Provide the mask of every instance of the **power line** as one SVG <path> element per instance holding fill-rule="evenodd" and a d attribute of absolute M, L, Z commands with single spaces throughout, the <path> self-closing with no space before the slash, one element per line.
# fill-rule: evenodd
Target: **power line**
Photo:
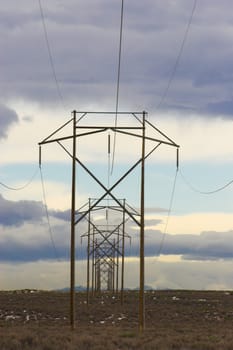
<path fill-rule="evenodd" d="M 64 99 L 62 94 L 61 91 L 59 83 L 57 78 L 53 57 L 49 40 L 48 33 L 46 25 L 44 13 L 42 5 L 41 0 L 38 0 L 40 11 L 41 18 L 42 22 L 45 39 L 46 44 L 48 53 L 49 60 L 52 72 L 52 73 L 55 83 L 58 95 L 59 98 L 64 109 L 65 109 Z"/>
<path fill-rule="evenodd" d="M 225 189 L 231 185 L 233 184 L 233 180 L 232 180 L 228 182 L 222 186 L 214 190 L 208 191 L 202 191 L 194 187 L 185 177 L 181 171 L 180 170 L 180 174 L 183 180 L 190 189 L 195 192 L 201 194 L 205 195 L 209 195 L 214 194 L 221 191 Z"/>
<path fill-rule="evenodd" d="M 189 188 L 195 192 L 200 194 L 207 195 L 213 194 L 221 191 L 233 184 L 233 180 L 232 180 L 228 182 L 224 185 L 214 190 L 210 191 L 201 191 L 194 187 L 184 176 L 180 169 L 177 169 L 174 180 L 172 192 L 170 202 L 167 219 L 166 221 L 165 228 L 162 235 L 162 238 L 160 243 L 159 248 L 156 254 L 156 257 L 159 257 L 163 248 L 166 234 L 167 234 L 167 230 L 168 224 L 170 217 L 173 203 L 175 192 L 175 191 L 177 180 L 178 170 L 183 180 Z"/>
<path fill-rule="evenodd" d="M 24 189 L 30 185 L 38 173 L 39 169 L 40 171 L 41 179 L 43 196 L 44 206 L 49 229 L 50 237 L 51 241 L 55 254 L 57 260 L 60 261 L 58 257 L 57 251 L 53 237 L 52 230 L 49 217 L 46 201 L 45 187 L 44 184 L 42 172 L 41 167 L 39 167 L 28 182 L 22 186 L 18 187 L 13 187 L 9 186 L 2 182 L 0 182 L 0 185 L 10 190 L 18 191 Z"/>
<path fill-rule="evenodd" d="M 162 237 L 158 250 L 156 254 L 156 258 L 157 256 L 158 258 L 161 253 L 162 249 L 164 245 L 165 237 L 167 233 L 167 229 L 169 221 L 171 214 L 172 207 L 174 199 L 175 192 L 177 180 L 178 169 L 177 167 L 176 171 L 173 184 L 171 196 L 169 206 L 168 213 L 166 221 L 164 230 L 162 234 Z"/>
<path fill-rule="evenodd" d="M 46 196 L 44 181 L 42 171 L 41 165 L 39 168 L 40 170 L 41 181 L 43 197 L 44 206 L 47 220 L 48 225 L 48 229 L 52 246 L 54 251 L 54 254 L 57 260 L 60 261 L 60 259 L 59 259 L 55 243 L 53 236 L 53 234 L 50 221 L 48 210 Z"/>
<path fill-rule="evenodd" d="M 28 182 L 23 185 L 24 186 L 17 187 L 13 187 L 9 186 L 2 182 L 0 182 L 0 185 L 6 188 L 7 189 L 17 191 L 22 190 L 29 186 L 32 182 L 38 173 L 39 170 L 37 169 Z"/>
<path fill-rule="evenodd" d="M 121 68 L 121 64 L 122 44 L 122 40 L 123 28 L 124 8 L 124 0 L 122 0 L 121 5 L 121 11 L 120 30 L 119 46 L 118 57 L 118 61 L 117 78 L 116 97 L 116 106 L 115 123 L 115 127 L 116 129 L 118 118 L 119 98 L 120 78 Z M 114 166 L 115 157 L 116 139 L 116 132 L 114 133 L 113 150 L 112 161 L 111 170 L 111 174 L 112 174 Z"/>
<path fill-rule="evenodd" d="M 166 87 L 160 100 L 156 108 L 159 109 L 164 102 L 167 96 L 169 90 L 173 81 L 179 64 L 184 48 L 188 35 L 190 28 L 194 15 L 197 3 L 197 0 L 194 0 L 193 6 L 191 12 L 189 19 L 184 35 L 178 54 L 172 71 Z"/>

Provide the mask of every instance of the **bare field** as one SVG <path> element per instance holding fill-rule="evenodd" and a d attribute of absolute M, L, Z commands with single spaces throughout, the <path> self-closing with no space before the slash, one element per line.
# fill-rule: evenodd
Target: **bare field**
<path fill-rule="evenodd" d="M 143 334 L 139 334 L 138 327 L 138 291 L 124 292 L 124 303 L 122 307 L 117 297 L 107 293 L 102 294 L 91 299 L 87 306 L 85 293 L 76 293 L 76 326 L 74 331 L 70 331 L 69 320 L 69 294 L 57 292 L 28 291 L 0 292 L 0 350 L 7 350 L 53 350 L 57 349 L 68 350 L 74 349 L 87 350 L 121 350 L 128 349 L 157 350 L 180 349 L 184 350 L 195 349 L 201 350 L 228 349 L 233 349 L 233 292 L 197 291 L 149 291 L 145 293 L 146 317 L 146 327 Z"/>

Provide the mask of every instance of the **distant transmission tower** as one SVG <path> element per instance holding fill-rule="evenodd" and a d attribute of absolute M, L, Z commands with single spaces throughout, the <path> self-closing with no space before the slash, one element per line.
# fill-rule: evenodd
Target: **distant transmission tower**
<path fill-rule="evenodd" d="M 119 290 L 120 276 L 121 278 L 121 302 L 123 305 L 124 279 L 125 242 L 125 238 L 132 239 L 125 231 L 126 222 L 125 215 L 125 207 L 128 208 L 125 199 L 118 199 L 122 204 L 123 209 L 117 205 L 110 199 L 106 199 L 97 205 L 95 207 L 88 215 L 88 232 L 81 237 L 87 237 L 87 304 L 89 301 L 90 283 L 93 297 L 95 291 L 107 290 L 118 295 Z M 101 216 L 103 217 L 101 225 L 96 223 L 95 216 Z M 89 208 L 97 199 L 93 198 L 89 198 Z M 86 207 L 82 207 L 82 212 L 78 211 L 80 215 Z M 114 218 L 114 224 L 109 223 Z"/>

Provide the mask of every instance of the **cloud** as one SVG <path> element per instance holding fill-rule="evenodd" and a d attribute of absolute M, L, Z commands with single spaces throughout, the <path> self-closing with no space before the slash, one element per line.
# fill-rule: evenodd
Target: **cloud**
<path fill-rule="evenodd" d="M 9 239 L 8 242 L 4 242 L 4 249 L 0 247 L 0 252 L 1 256 L 0 260 L 3 262 L 19 263 L 23 263 L 36 261 L 53 260 L 64 259 L 64 253 L 61 254 L 60 249 L 57 254 L 57 256 L 51 243 L 43 244 L 31 245 L 23 243 L 23 236 L 21 242 L 16 242 Z"/>
<path fill-rule="evenodd" d="M 114 107 L 116 83 L 120 16 L 120 4 L 100 0 L 94 4 L 87 1 L 71 2 L 64 4 L 53 2 L 44 4 L 44 13 L 50 45 L 57 77 L 65 101 L 68 106 L 75 104 L 81 107 L 97 106 Z M 142 3 L 135 1 L 125 5 L 123 36 L 120 95 L 120 106 L 154 110 L 157 106 L 171 76 L 190 16 L 193 3 L 182 0 L 178 3 L 170 1 L 168 7 L 166 3 L 147 0 Z M 214 1 L 210 8 L 205 2 L 197 6 L 189 33 L 177 70 L 162 108 L 166 110 L 177 105 L 177 110 L 199 110 L 207 107 L 207 111 L 211 112 L 210 106 L 220 100 L 228 101 L 232 83 L 230 78 L 232 49 L 231 42 L 231 19 L 227 10 L 229 2 L 225 0 L 220 3 Z M 2 80 L 4 84 L 2 99 L 20 99 L 37 102 L 49 106 L 60 103 L 48 56 L 39 7 L 23 0 L 21 10 L 17 11 L 8 3 L 2 10 L 1 35 L 0 44 L 4 48 L 2 61 L 4 65 Z M 78 46 L 72 43 L 79 42 Z"/>
<path fill-rule="evenodd" d="M 233 100 L 229 100 L 227 101 L 221 101 L 208 104 L 207 109 L 210 113 L 218 115 L 222 115 L 227 117 L 229 118 L 233 118 Z"/>
<path fill-rule="evenodd" d="M 211 262 L 192 262 L 188 261 L 180 262 L 159 262 L 152 258 L 146 258 L 145 263 L 145 283 L 155 288 L 164 288 L 200 290 L 233 290 L 232 276 L 233 262 L 229 261 L 225 262 L 221 261 Z M 0 263 L 1 273 L 1 289 L 4 290 L 30 288 L 40 289 L 44 290 L 61 288 L 69 286 L 69 271 L 70 267 L 68 261 L 56 261 L 47 260 L 28 263 Z M 139 263 L 138 259 L 128 258 L 125 262 L 125 287 L 129 287 L 134 288 L 139 285 Z M 76 283 L 82 285 L 86 285 L 86 261 L 77 261 L 77 273 Z"/>
<path fill-rule="evenodd" d="M 0 194 L 0 229 L 1 235 L 0 242 L 0 261 L 14 261 L 19 262 L 34 261 L 50 259 L 68 259 L 67 250 L 69 250 L 70 230 L 70 210 L 60 210 L 50 209 L 48 210 L 50 222 L 50 228 L 48 225 L 45 209 L 42 203 L 38 201 L 23 200 L 15 201 L 5 199 Z M 88 222 L 84 219 L 76 227 L 77 232 L 76 236 L 77 246 L 77 257 L 82 260 L 86 258 L 86 246 L 87 242 L 85 238 L 81 241 L 81 236 L 88 231 Z M 138 235 L 133 229 L 132 236 L 133 245 L 131 250 L 128 238 L 125 243 L 127 248 L 126 255 L 130 253 L 137 255 L 137 249 Z M 159 224 L 161 220 L 151 219 L 146 223 L 151 225 Z M 95 222 L 98 228 L 103 219 L 100 219 Z M 130 230 L 130 224 L 127 225 L 126 231 Z M 119 217 L 116 221 L 115 225 L 119 224 Z M 156 237 L 152 229 L 152 235 Z"/>
<path fill-rule="evenodd" d="M 1 212 L 6 213 L 3 209 L 5 205 L 8 210 L 9 217 L 12 217 L 12 222 L 3 222 L 0 229 L 0 260 L 9 263 L 28 263 L 38 261 L 64 261 L 69 260 L 70 232 L 70 227 L 67 223 L 69 216 L 69 210 L 63 211 L 50 210 L 50 224 L 52 229 L 51 233 L 42 211 L 40 202 L 26 201 L 19 201 L 17 206 L 13 201 L 6 201 L 1 196 Z M 162 231 L 149 228 L 145 230 L 145 255 L 146 259 L 157 259 L 160 265 L 165 256 L 172 261 L 176 255 L 180 261 L 180 265 L 176 265 L 178 269 L 185 266 L 183 262 L 188 264 L 208 261 L 209 263 L 218 261 L 223 262 L 231 261 L 233 257 L 233 246 L 232 239 L 233 231 L 204 231 L 199 234 L 169 234 L 163 235 Z M 132 237 L 131 244 L 127 238 L 125 244 L 125 259 L 139 258 L 139 232 L 130 229 L 130 224 L 126 231 Z M 87 231 L 87 222 L 81 222 L 76 229 L 76 259 L 80 261 L 85 261 L 87 241 L 84 238 L 81 245 L 80 236 Z M 186 282 L 179 277 L 180 282 L 176 285 L 168 282 L 164 277 L 159 278 L 154 281 L 154 286 L 156 285 L 164 288 L 184 286 Z M 28 212 L 26 217 L 16 215 L 20 205 Z M 162 254 L 163 258 L 161 262 L 157 254 Z M 166 269 L 166 276 L 170 273 L 170 269 Z M 152 224 L 157 225 L 159 220 L 155 220 Z M 170 263 L 161 266 L 172 266 Z M 210 284 L 214 287 L 214 280 Z M 134 276 L 134 285 L 137 285 Z M 189 265 L 189 270 L 194 268 Z M 197 264 L 195 268 L 198 272 Z"/>
<path fill-rule="evenodd" d="M 2 104 L 0 104 L 0 139 L 8 138 L 7 137 L 7 133 L 8 131 L 12 125 L 13 124 L 18 122 L 19 120 L 17 113 L 13 110 Z"/>
<path fill-rule="evenodd" d="M 210 260 L 229 259 L 233 259 L 233 245 L 231 241 L 232 239 L 233 231 L 225 232 L 217 232 L 211 231 L 213 232 L 202 232 L 200 236 L 192 242 L 192 247 L 191 251 L 185 253 L 181 256 L 185 260 Z"/>
<path fill-rule="evenodd" d="M 233 230 L 226 232 L 214 232 L 216 231 L 203 232 L 199 235 L 170 235 L 168 234 L 164 236 L 160 233 L 158 231 L 154 232 L 153 239 L 151 234 L 146 245 L 145 251 L 147 256 L 156 255 L 158 251 L 162 254 L 167 255 L 176 255 L 180 256 L 184 260 L 192 260 L 201 261 L 210 260 L 233 259 L 233 245 L 232 240 Z M 160 244 L 162 249 L 159 251 Z"/>
<path fill-rule="evenodd" d="M 148 257 L 145 262 L 146 273 L 145 274 L 147 284 L 155 288 L 191 289 L 196 290 L 230 290 L 233 288 L 232 279 L 232 272 L 233 264 L 231 261 L 227 262 L 196 262 L 178 262 L 162 263 Z M 25 288 L 48 289 L 53 289 L 62 288 L 69 285 L 69 261 L 38 261 L 36 262 L 15 264 L 3 263 L 0 264 L 1 272 L 1 287 L 3 290 L 8 289 L 21 289 Z M 125 286 L 134 288 L 138 286 L 139 274 L 139 261 L 134 259 L 127 259 L 125 262 Z M 79 261 L 77 264 L 78 275 L 76 280 L 77 284 L 86 285 L 86 261 Z"/>
<path fill-rule="evenodd" d="M 32 121 L 33 123 L 33 117 L 26 115 L 22 118 L 23 121 L 31 123 Z"/>
<path fill-rule="evenodd" d="M 28 289 L 51 290 L 67 287 L 70 285 L 69 276 L 70 276 L 69 272 L 70 266 L 69 261 L 59 261 L 43 260 L 45 261 L 40 261 L 21 263 L 0 263 L 1 275 L 1 290 L 23 289 L 28 288 Z M 86 262 L 82 262 L 80 261 L 77 266 L 78 275 L 76 277 L 76 283 L 84 285 L 86 284 Z"/>
<path fill-rule="evenodd" d="M 63 210 L 65 211 L 57 210 L 49 210 L 49 215 L 53 216 L 54 218 L 61 219 L 61 220 L 70 222 L 71 212 L 70 210 Z"/>
<path fill-rule="evenodd" d="M 146 261 L 146 283 L 156 288 L 186 289 L 201 290 L 231 290 L 233 287 L 232 278 L 231 278 L 233 263 L 232 261 L 196 261 L 162 262 L 156 261 L 149 257 Z"/>
<path fill-rule="evenodd" d="M 120 110 L 147 110 L 151 121 L 181 146 L 180 158 L 182 169 L 189 179 L 192 174 L 204 187 L 225 183 L 225 175 L 230 177 L 232 157 L 232 67 L 232 20 L 230 11 L 231 1 L 227 0 L 198 3 L 183 52 L 165 100 L 160 109 L 156 109 L 170 79 L 184 35 L 193 4 L 184 0 L 167 2 L 148 0 L 141 2 L 137 0 L 125 4 L 119 103 Z M 2 167 L 4 177 L 12 182 L 21 183 L 28 175 L 28 171 L 22 172 L 23 163 L 37 163 L 38 155 L 37 143 L 70 118 L 70 111 L 75 108 L 87 110 L 113 110 L 115 106 L 120 13 L 120 3 L 98 0 L 93 3 L 89 0 L 43 3 L 45 19 L 56 75 L 65 103 L 65 113 L 61 106 L 50 64 L 38 5 L 28 0 L 22 0 L 19 10 L 9 1 L 1 5 L 1 31 L 0 44 L 3 49 L 1 55 L 0 138 L 2 142 L 1 163 L 11 164 L 10 168 Z M 179 287 L 186 285 L 185 276 L 192 287 L 201 272 L 200 263 L 213 264 L 231 259 L 232 218 L 228 215 L 207 214 L 205 209 L 230 211 L 230 194 L 209 201 L 193 196 L 181 185 L 179 176 L 175 201 L 178 206 L 177 212 L 190 214 L 170 217 L 169 234 L 162 235 L 171 190 L 174 171 L 165 167 L 171 160 L 175 162 L 175 153 L 160 146 L 153 159 L 148 159 L 147 166 L 150 187 L 146 188 L 149 201 L 146 213 L 157 214 L 146 218 L 145 255 L 149 257 L 156 255 L 163 240 L 162 252 L 167 259 L 173 256 L 182 257 L 179 265 L 161 265 L 163 269 L 158 279 L 150 279 L 165 287 L 172 285 Z M 45 260 L 56 260 L 41 198 L 41 185 L 38 181 L 21 193 L 11 193 L 7 200 L 0 196 L 0 243 L 1 257 L 10 262 L 25 262 L 23 267 L 33 275 L 32 265 L 28 262 L 43 260 L 43 270 L 47 266 Z M 66 260 L 69 255 L 70 185 L 70 161 L 59 147 L 49 145 L 43 155 L 48 205 L 54 240 L 59 258 Z M 101 166 L 106 160 L 106 139 L 101 144 L 98 138 L 79 143 L 80 158 L 90 163 L 94 173 L 102 177 L 106 175 Z M 118 136 L 116 158 L 120 165 L 120 172 L 138 153 L 133 141 L 126 144 L 124 137 Z M 132 237 L 132 247 L 126 242 L 126 255 L 137 257 L 139 252 L 138 230 L 127 224 L 127 231 Z M 137 178 L 124 183 L 119 189 L 120 195 L 131 189 L 130 202 L 137 206 L 134 188 L 138 188 Z M 83 175 L 81 171 L 77 173 L 82 184 L 79 188 L 78 206 L 85 202 L 94 186 L 83 186 Z M 77 232 L 77 251 L 79 259 L 85 259 L 85 241 L 80 249 L 80 234 L 87 232 L 83 221 Z M 211 275 L 211 282 L 204 285 L 227 285 L 226 280 L 214 281 L 214 270 L 207 272 L 200 284 Z M 104 149 L 104 153 L 93 147 L 93 141 Z M 18 116 L 22 119 L 18 129 L 11 127 L 20 120 Z M 204 213 L 191 214 L 198 210 Z M 45 280 L 49 285 L 49 276 Z M 131 270 L 131 278 L 135 280 Z"/>
<path fill-rule="evenodd" d="M 0 193 L 0 224 L 4 227 L 16 226 L 17 227 L 24 225 L 26 223 L 41 223 L 43 219 L 46 215 L 45 208 L 43 203 L 39 201 L 29 200 L 22 200 L 14 201 L 5 199 Z M 52 209 L 48 211 L 50 216 L 59 219 L 63 221 L 70 221 L 70 210 L 56 210 Z"/>
<path fill-rule="evenodd" d="M 161 223 L 163 221 L 159 219 L 146 219 L 145 222 L 145 226 L 148 226 L 146 227 L 151 226 L 155 226 Z"/>
<path fill-rule="evenodd" d="M 69 260 L 70 242 L 70 226 L 60 220 L 54 219 L 50 216 L 50 226 L 45 218 L 42 222 L 33 223 L 29 222 L 25 223 L 19 227 L 15 226 L 0 227 L 0 261 L 20 263 L 50 260 L 58 261 Z M 82 244 L 80 237 L 82 233 L 86 232 L 81 225 L 80 225 L 76 235 L 76 258 L 83 261 L 86 257 L 86 245 Z"/>
<path fill-rule="evenodd" d="M 2 195 L 0 195 L 0 224 L 3 226 L 22 226 L 26 221 L 33 222 L 37 222 L 41 220 L 44 214 L 43 204 L 40 202 L 25 200 L 21 200 L 16 202 L 4 199 Z"/>
<path fill-rule="evenodd" d="M 7 200 L 0 194 L 0 260 L 11 262 L 27 262 L 43 260 L 67 260 L 69 256 L 70 234 L 70 210 L 60 210 L 48 209 L 49 217 L 49 223 L 46 213 L 45 208 L 42 202 L 29 200 L 19 200 L 17 201 Z M 81 243 L 81 235 L 87 231 L 87 221 L 82 221 L 78 226 L 76 237 L 77 249 L 76 247 L 77 257 L 82 260 L 86 258 L 86 251 Z"/>
<path fill-rule="evenodd" d="M 62 288 L 69 285 L 69 262 L 59 261 L 35 261 L 37 262 L 15 264 L 17 263 L 0 263 L 1 269 L 1 289 L 3 290 L 22 289 L 27 288 L 32 289 L 32 288 L 44 290 Z"/>
<path fill-rule="evenodd" d="M 146 206 L 145 211 L 147 214 L 152 213 L 159 213 L 163 212 L 167 213 L 168 211 L 168 209 L 166 209 L 158 207 L 153 207 L 155 208 L 151 207 L 147 207 Z M 140 210 L 138 209 L 137 209 L 138 211 Z"/>
<path fill-rule="evenodd" d="M 233 232 L 232 230 L 226 231 L 204 231 L 199 234 L 174 234 L 164 233 L 157 229 L 145 228 L 145 256 L 149 257 L 153 256 L 157 258 L 161 255 L 168 257 L 170 256 L 174 258 L 176 255 L 179 259 L 187 261 L 211 261 L 228 260 L 233 258 L 233 247 L 232 238 Z M 137 257 L 139 256 L 140 242 L 139 238 L 140 236 L 140 232 L 134 228 L 127 227 L 127 232 L 131 237 L 131 244 L 126 243 L 126 256 Z"/>

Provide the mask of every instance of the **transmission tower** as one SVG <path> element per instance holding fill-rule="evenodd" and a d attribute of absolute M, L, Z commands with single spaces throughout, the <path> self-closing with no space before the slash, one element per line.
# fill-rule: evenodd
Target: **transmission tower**
<path fill-rule="evenodd" d="M 124 279 L 125 242 L 125 238 L 129 238 L 131 243 L 131 238 L 125 231 L 126 222 L 125 215 L 125 207 L 129 208 L 126 203 L 125 199 L 118 199 L 124 209 L 113 203 L 112 199 L 108 198 L 102 201 L 104 203 L 97 204 L 92 211 L 89 211 L 88 220 L 88 232 L 81 237 L 87 237 L 87 303 L 89 303 L 89 299 L 90 283 L 93 297 L 95 291 L 107 290 L 118 295 L 120 279 L 121 276 L 121 302 L 123 305 Z M 89 198 L 89 208 L 97 199 Z M 102 220 L 97 220 L 96 221 L 95 216 L 101 216 Z M 84 206 L 79 214 L 83 213 L 83 209 L 87 210 Z M 114 221 L 114 225 L 109 223 Z M 99 221 L 102 223 L 96 224 Z"/>
<path fill-rule="evenodd" d="M 72 161 L 71 231 L 70 248 L 70 323 L 73 330 L 75 323 L 75 229 L 82 220 L 88 217 L 93 210 L 105 199 L 110 198 L 120 207 L 125 214 L 125 216 L 134 222 L 138 228 L 140 233 L 140 274 L 139 309 L 139 329 L 143 332 L 145 321 L 144 282 L 144 272 L 145 268 L 144 259 L 144 226 L 145 204 L 144 199 L 145 195 L 145 162 L 157 148 L 163 145 L 171 146 L 177 148 L 177 156 L 179 146 L 151 123 L 146 118 L 147 112 L 118 112 L 118 120 L 118 124 L 109 120 L 111 116 L 115 117 L 116 112 L 79 112 L 74 110 L 72 113 L 72 118 L 39 143 L 40 146 L 55 142 L 65 151 Z M 110 132 L 128 139 L 126 143 L 133 139 L 139 140 L 141 150 L 139 150 L 140 156 L 135 160 L 111 186 L 105 185 L 103 181 L 82 161 L 80 156 L 77 151 L 77 140 L 94 136 L 106 134 L 106 132 Z M 76 169 L 77 165 L 103 190 L 103 194 L 90 204 L 88 209 L 80 214 L 76 209 Z M 138 167 L 140 168 L 139 211 L 133 212 L 119 200 L 115 193 L 116 188 Z M 101 288 L 101 259 L 98 239 L 92 241 L 95 265 L 95 285 L 97 289 Z M 116 266 L 112 256 L 116 251 L 116 242 L 107 242 L 114 248 L 109 256 L 108 269 L 109 276 L 107 284 L 113 286 L 114 268 Z M 102 117 L 102 122 L 93 126 L 93 116 L 96 122 Z M 124 117 L 123 123 L 120 125 L 119 117 Z M 94 150 L 96 146 L 91 139 L 90 142 Z M 65 130 L 70 127 L 68 137 Z M 71 140 L 71 145 L 65 144 Z"/>

